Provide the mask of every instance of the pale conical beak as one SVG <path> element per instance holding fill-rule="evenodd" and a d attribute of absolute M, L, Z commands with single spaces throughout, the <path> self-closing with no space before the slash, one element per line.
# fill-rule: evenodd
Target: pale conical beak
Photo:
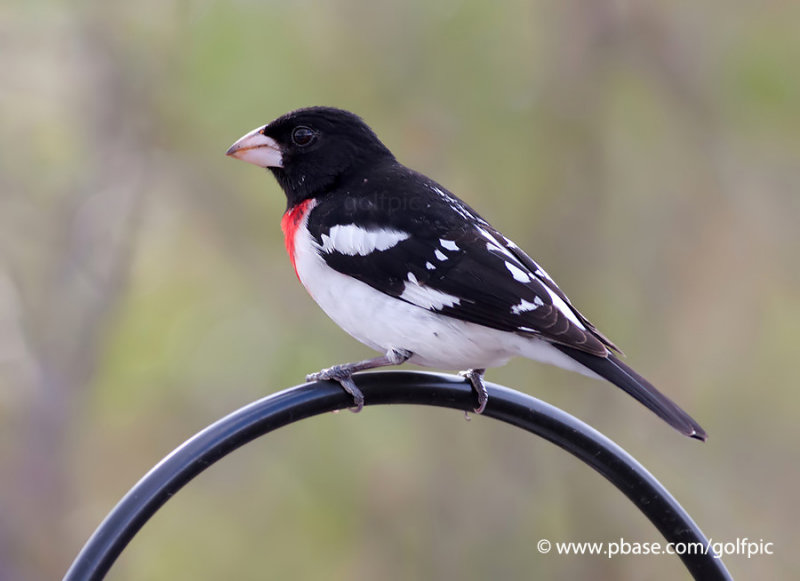
<path fill-rule="evenodd" d="M 262 133 L 266 126 L 263 126 L 248 133 L 235 142 L 227 151 L 226 155 L 264 168 L 273 167 L 283 167 L 282 153 L 278 144 L 275 140 L 267 136 Z"/>

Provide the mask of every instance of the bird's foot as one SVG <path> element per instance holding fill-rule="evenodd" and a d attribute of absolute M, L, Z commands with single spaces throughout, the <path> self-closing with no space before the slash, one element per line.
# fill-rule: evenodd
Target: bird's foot
<path fill-rule="evenodd" d="M 307 381 L 335 381 L 339 383 L 344 390 L 353 398 L 354 407 L 349 410 L 354 413 L 358 413 L 363 409 L 365 400 L 362 392 L 355 384 L 352 378 L 352 369 L 347 365 L 335 365 L 331 367 L 323 369 L 318 372 L 309 374 L 305 377 Z"/>
<path fill-rule="evenodd" d="M 306 381 L 337 381 L 345 391 L 353 397 L 355 407 L 350 410 L 356 414 L 363 408 L 365 401 L 362 393 L 355 384 L 352 378 L 353 373 L 365 370 L 388 366 L 398 365 L 409 359 L 413 355 L 410 351 L 398 348 L 389 348 L 384 356 L 357 362 L 337 365 L 322 370 L 318 372 L 307 375 Z"/>
<path fill-rule="evenodd" d="M 475 413 L 482 414 L 488 402 L 488 393 L 483 382 L 483 376 L 486 370 L 484 369 L 469 369 L 458 374 L 469 381 L 477 395 L 478 401 L 478 406 L 474 410 Z"/>

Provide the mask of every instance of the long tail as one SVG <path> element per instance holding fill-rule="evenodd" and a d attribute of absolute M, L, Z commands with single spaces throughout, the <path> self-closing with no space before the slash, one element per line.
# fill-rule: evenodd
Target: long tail
<path fill-rule="evenodd" d="M 690 437 L 704 441 L 708 438 L 705 430 L 691 417 L 675 403 L 656 389 L 653 385 L 611 353 L 605 358 L 568 347 L 554 344 L 554 346 L 581 364 L 620 388 L 644 405 L 681 433 Z"/>

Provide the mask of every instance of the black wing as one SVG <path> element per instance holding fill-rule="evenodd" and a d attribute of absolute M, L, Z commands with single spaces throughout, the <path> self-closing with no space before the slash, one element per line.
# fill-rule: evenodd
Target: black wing
<path fill-rule="evenodd" d="M 308 227 L 320 246 L 322 257 L 331 268 L 358 279 L 379 291 L 447 316 L 504 331 L 536 336 L 604 358 L 614 345 L 599 333 L 571 304 L 566 296 L 534 261 L 482 219 L 465 204 L 425 177 L 403 168 L 388 180 L 389 185 L 381 189 L 379 180 L 366 178 L 370 188 L 353 188 L 335 201 L 323 198 L 310 215 Z M 387 248 L 366 253 L 340 252 L 330 240 L 332 228 L 352 225 L 353 233 L 402 232 L 409 236 Z"/>

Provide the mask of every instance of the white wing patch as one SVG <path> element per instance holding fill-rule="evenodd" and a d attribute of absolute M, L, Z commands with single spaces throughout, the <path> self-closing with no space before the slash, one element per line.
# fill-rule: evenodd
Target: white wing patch
<path fill-rule="evenodd" d="M 525 271 L 508 261 L 506 261 L 505 265 L 512 275 L 514 279 L 518 281 L 523 283 L 527 283 L 531 282 L 531 278 Z"/>
<path fill-rule="evenodd" d="M 354 224 L 332 226 L 328 233 L 321 236 L 322 241 L 321 250 L 325 253 L 335 252 L 346 255 L 353 256 L 359 255 L 364 256 L 376 251 L 385 251 L 410 237 L 409 233 L 390 229 L 379 229 L 369 230 Z"/>
<path fill-rule="evenodd" d="M 578 319 L 570 307 L 555 293 L 549 287 L 545 286 L 545 288 L 550 296 L 555 307 L 574 324 L 582 330 L 586 330 L 586 328 Z"/>
<path fill-rule="evenodd" d="M 521 300 L 520 303 L 511 307 L 511 312 L 516 315 L 518 315 L 522 312 L 532 311 L 544 305 L 542 299 L 537 295 L 532 303 L 524 299 Z"/>
<path fill-rule="evenodd" d="M 451 209 L 458 213 L 461 217 L 471 221 L 476 221 L 480 223 L 486 224 L 485 221 L 472 213 L 457 199 L 447 193 L 435 185 L 430 184 L 429 187 L 443 199 L 447 202 Z"/>
<path fill-rule="evenodd" d="M 436 249 L 434 253 L 437 259 L 441 261 L 444 261 L 448 259 L 448 258 L 444 253 L 437 249 Z"/>
<path fill-rule="evenodd" d="M 400 298 L 406 301 L 429 310 L 440 310 L 445 307 L 450 307 L 460 304 L 460 298 L 441 291 L 420 285 L 417 279 L 413 273 L 408 273 L 408 281 L 405 285 L 404 290 Z"/>
<path fill-rule="evenodd" d="M 452 241 L 444 239 L 440 239 L 439 241 L 442 247 L 447 250 L 456 251 L 460 249 L 454 241 Z"/>
<path fill-rule="evenodd" d="M 497 243 L 489 241 L 486 245 L 488 251 L 502 254 L 506 257 L 510 257 L 508 253 L 505 248 L 500 247 Z"/>
<path fill-rule="evenodd" d="M 535 274 L 540 277 L 552 281 L 550 282 L 554 282 L 552 278 L 549 275 L 543 268 L 540 267 L 539 266 L 535 272 Z"/>
<path fill-rule="evenodd" d="M 477 227 L 477 229 L 482 236 L 487 240 L 487 250 L 502 254 L 507 257 L 516 260 L 516 259 L 498 239 L 482 227 Z M 508 244 L 509 240 L 503 240 Z"/>

